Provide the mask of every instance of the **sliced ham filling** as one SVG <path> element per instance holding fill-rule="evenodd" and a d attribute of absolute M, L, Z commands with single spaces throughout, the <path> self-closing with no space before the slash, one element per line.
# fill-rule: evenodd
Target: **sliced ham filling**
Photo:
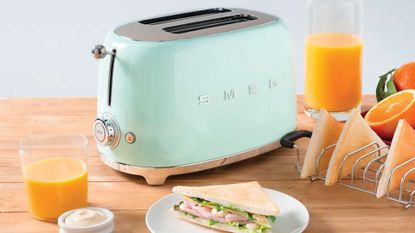
<path fill-rule="evenodd" d="M 194 216 L 209 220 L 210 219 L 218 222 L 221 223 L 236 222 L 240 224 L 249 224 L 251 223 L 256 224 L 250 221 L 249 221 L 247 217 L 233 212 L 222 211 L 218 211 L 214 208 L 213 208 L 206 206 L 201 206 L 194 202 L 186 199 L 179 207 L 181 211 L 185 212 Z"/>

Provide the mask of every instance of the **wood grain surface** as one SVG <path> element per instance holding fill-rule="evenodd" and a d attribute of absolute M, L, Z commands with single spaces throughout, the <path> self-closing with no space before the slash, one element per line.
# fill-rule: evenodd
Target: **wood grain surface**
<path fill-rule="evenodd" d="M 17 149 L 18 141 L 27 134 L 62 134 L 79 133 L 87 135 L 90 140 L 91 153 L 89 164 L 89 201 L 91 206 L 98 206 L 111 209 L 116 215 L 115 232 L 124 233 L 128 232 L 141 233 L 148 232 L 144 220 L 147 209 L 157 200 L 170 192 L 173 185 L 197 185 L 218 184 L 257 180 L 265 187 L 287 193 L 304 203 L 310 214 L 310 224 L 305 232 L 415 232 L 415 208 L 404 210 L 401 205 L 384 199 L 377 199 L 372 196 L 337 185 L 326 188 L 322 182 L 311 183 L 307 180 L 301 180 L 294 170 L 295 154 L 293 150 L 282 148 L 251 159 L 223 167 L 195 173 L 170 177 L 164 186 L 148 186 L 142 177 L 123 174 L 106 167 L 99 159 L 95 147 L 95 142 L 91 134 L 91 125 L 95 118 L 96 106 L 96 98 L 1 98 L 0 103 L 0 232 L 9 233 L 21 233 L 30 232 L 41 233 L 58 232 L 57 224 L 34 220 L 27 211 Z M 302 98 L 298 96 L 298 129 L 313 129 L 314 120 L 304 115 L 301 102 Z M 376 102 L 374 96 L 364 96 L 364 109 Z M 298 142 L 303 154 L 308 142 L 306 138 Z"/>

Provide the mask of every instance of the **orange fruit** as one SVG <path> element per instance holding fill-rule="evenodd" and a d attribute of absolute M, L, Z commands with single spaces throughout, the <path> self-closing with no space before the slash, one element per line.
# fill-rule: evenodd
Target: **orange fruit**
<path fill-rule="evenodd" d="M 403 90 L 405 91 L 398 92 L 384 99 L 380 102 L 376 104 L 373 108 L 369 110 L 365 117 L 366 120 L 372 129 L 383 139 L 390 140 L 393 136 L 399 120 L 404 118 L 413 128 L 415 125 L 415 90 Z"/>
<path fill-rule="evenodd" d="M 393 75 L 393 81 L 398 91 L 410 89 L 415 89 L 415 62 L 412 62 L 405 64 L 398 69 L 397 69 Z"/>

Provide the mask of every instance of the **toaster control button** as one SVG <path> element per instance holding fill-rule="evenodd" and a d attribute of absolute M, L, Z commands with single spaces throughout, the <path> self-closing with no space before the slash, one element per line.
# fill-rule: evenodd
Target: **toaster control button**
<path fill-rule="evenodd" d="M 131 144 L 135 142 L 136 141 L 136 137 L 134 133 L 130 132 L 129 132 L 125 134 L 125 139 L 127 143 Z"/>
<path fill-rule="evenodd" d="M 108 146 L 112 149 L 116 147 L 118 144 L 120 140 L 120 131 L 118 125 L 112 116 L 108 113 L 105 113 L 102 118 L 97 118 L 94 123 L 93 130 L 94 135 L 97 142 L 102 146 Z"/>
<path fill-rule="evenodd" d="M 97 119 L 94 124 L 94 135 L 97 141 L 100 143 L 104 142 L 106 140 L 108 133 L 107 129 L 104 122 L 102 120 L 98 119 Z"/>

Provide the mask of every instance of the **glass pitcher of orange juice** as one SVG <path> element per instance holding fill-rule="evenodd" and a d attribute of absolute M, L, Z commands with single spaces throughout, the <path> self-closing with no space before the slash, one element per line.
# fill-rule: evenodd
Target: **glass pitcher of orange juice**
<path fill-rule="evenodd" d="M 88 191 L 88 170 L 87 166 L 88 152 L 88 139 L 83 135 L 66 135 L 58 136 L 30 136 L 25 138 L 21 141 L 19 146 L 20 158 L 26 194 L 28 202 L 29 210 L 33 217 L 45 221 L 56 221 L 59 216 L 63 213 L 70 210 L 83 207 L 87 207 L 88 203 L 87 199 Z"/>
<path fill-rule="evenodd" d="M 362 73 L 362 50 L 363 46 L 362 33 L 362 0 L 310 0 L 308 7 L 308 31 L 305 40 L 305 91 L 304 98 L 305 110 L 307 114 L 314 118 L 318 116 L 320 109 L 325 109 L 333 115 L 338 120 L 345 121 L 353 109 L 360 108 L 361 99 Z"/>

